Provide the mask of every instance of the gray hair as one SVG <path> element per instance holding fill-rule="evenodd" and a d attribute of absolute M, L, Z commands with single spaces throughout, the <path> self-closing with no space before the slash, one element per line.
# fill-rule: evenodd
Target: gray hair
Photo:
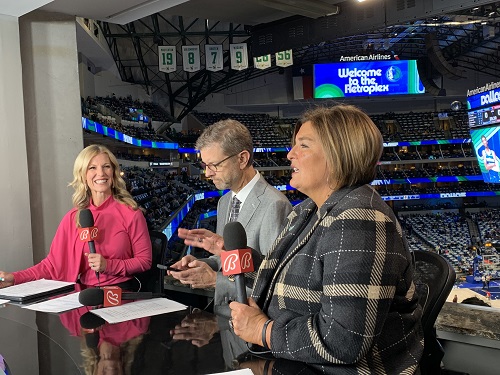
<path fill-rule="evenodd" d="M 219 144 L 224 154 L 228 156 L 233 155 L 245 150 L 249 152 L 250 156 L 247 166 L 251 166 L 253 163 L 253 143 L 251 135 L 247 127 L 238 121 L 231 119 L 227 119 L 225 120 L 219 121 L 206 128 L 197 140 L 195 146 L 197 150 L 212 146 L 215 144 Z"/>

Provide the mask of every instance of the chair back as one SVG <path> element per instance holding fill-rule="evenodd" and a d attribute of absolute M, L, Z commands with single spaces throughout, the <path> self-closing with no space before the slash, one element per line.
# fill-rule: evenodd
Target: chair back
<path fill-rule="evenodd" d="M 440 370 L 440 362 L 445 353 L 437 339 L 434 325 L 438 315 L 453 287 L 456 278 L 455 271 L 445 259 L 436 253 L 425 251 L 414 251 L 415 267 L 414 280 L 419 297 L 419 303 L 422 308 L 422 323 L 424 334 L 424 353 L 420 365 L 422 375 L 429 374 L 439 374 Z"/>
<path fill-rule="evenodd" d="M 156 293 L 163 293 L 164 289 L 164 280 L 165 272 L 157 267 L 157 264 L 164 264 L 164 259 L 166 255 L 167 244 L 168 240 L 166 235 L 163 233 L 158 231 L 150 230 L 149 233 L 152 246 L 152 265 L 150 269 L 135 276 L 141 281 L 141 291 L 146 291 Z"/>

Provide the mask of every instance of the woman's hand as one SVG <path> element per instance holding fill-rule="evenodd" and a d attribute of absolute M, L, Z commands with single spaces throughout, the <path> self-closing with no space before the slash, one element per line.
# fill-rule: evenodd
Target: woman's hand
<path fill-rule="evenodd" d="M 262 337 L 262 330 L 268 318 L 261 310 L 253 299 L 249 297 L 248 301 L 249 305 L 242 304 L 238 302 L 231 302 L 229 306 L 231 310 L 231 316 L 234 333 L 247 342 L 263 346 Z M 270 331 L 270 325 L 267 328 L 268 333 L 267 337 L 270 337 L 269 333 Z M 269 347 L 270 340 L 268 338 L 267 342 Z"/>
<path fill-rule="evenodd" d="M 106 259 L 100 254 L 94 253 L 85 253 L 85 256 L 87 256 L 87 258 L 89 266 L 93 271 L 101 273 L 105 271 L 107 263 Z"/>
<path fill-rule="evenodd" d="M 267 375 L 272 374 L 272 372 L 274 361 L 267 359 L 255 359 L 253 360 L 239 363 L 239 367 L 240 369 L 247 368 L 251 370 L 254 375 Z"/>
<path fill-rule="evenodd" d="M 194 229 L 190 230 L 183 228 L 178 228 L 178 234 L 179 238 L 184 239 L 185 245 L 201 248 L 215 255 L 220 255 L 223 250 L 224 241 L 222 237 L 206 229 Z"/>
<path fill-rule="evenodd" d="M 14 276 L 12 273 L 8 273 L 3 271 L 0 271 L 0 288 L 2 288 L 14 285 Z"/>

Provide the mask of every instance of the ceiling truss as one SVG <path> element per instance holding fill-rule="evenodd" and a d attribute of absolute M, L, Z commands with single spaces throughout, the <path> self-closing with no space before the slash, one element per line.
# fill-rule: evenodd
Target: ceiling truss
<path fill-rule="evenodd" d="M 123 81 L 141 85 L 154 100 L 165 106 L 177 120 L 181 119 L 212 93 L 226 90 L 233 86 L 257 77 L 278 72 L 283 73 L 282 69 L 275 66 L 265 70 L 253 69 L 252 54 L 249 49 L 249 68 L 242 71 L 231 70 L 229 66 L 229 44 L 245 42 L 251 47 L 251 28 L 241 24 L 212 21 L 199 18 L 188 18 L 157 13 L 148 17 L 123 25 L 100 23 L 101 29 L 106 39 Z M 357 35 L 339 36 L 334 39 L 293 49 L 294 66 L 334 61 L 338 61 L 341 56 L 348 56 L 356 54 L 393 53 L 405 59 L 416 59 L 426 56 L 425 36 L 431 32 L 435 35 L 445 59 L 456 67 L 464 68 L 489 74 L 496 78 L 500 77 L 500 24 L 496 18 L 474 17 L 475 22 L 456 22 L 457 19 L 464 19 L 464 15 L 456 14 L 410 22 L 400 25 L 392 25 L 367 33 Z M 205 58 L 204 44 L 222 44 L 224 53 L 224 67 L 223 71 L 211 72 L 203 69 Z M 158 68 L 158 45 L 175 45 L 177 49 L 177 71 L 172 73 L 161 73 Z M 181 45 L 199 45 L 202 69 L 193 73 L 182 71 Z M 163 102 L 154 98 L 163 98 Z"/>

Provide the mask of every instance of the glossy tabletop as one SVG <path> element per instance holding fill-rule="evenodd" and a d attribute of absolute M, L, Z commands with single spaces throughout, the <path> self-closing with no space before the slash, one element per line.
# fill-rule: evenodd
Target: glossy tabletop
<path fill-rule="evenodd" d="M 250 355 L 246 343 L 241 340 L 229 329 L 227 319 L 196 309 L 188 309 L 182 311 L 138 319 L 116 324 L 111 324 L 98 322 L 89 328 L 88 323 L 83 324 L 82 316 L 90 317 L 91 307 L 84 307 L 58 314 L 31 311 L 15 304 L 0 305 L 0 354 L 4 357 L 12 375 L 129 374 L 142 374 L 146 375 L 163 374 L 185 375 L 194 374 L 210 374 L 230 371 L 249 366 L 255 374 L 262 374 L 265 368 L 270 370 L 265 374 L 271 374 L 274 365 L 283 374 L 313 374 L 305 365 L 288 361 L 271 361 Z"/>

